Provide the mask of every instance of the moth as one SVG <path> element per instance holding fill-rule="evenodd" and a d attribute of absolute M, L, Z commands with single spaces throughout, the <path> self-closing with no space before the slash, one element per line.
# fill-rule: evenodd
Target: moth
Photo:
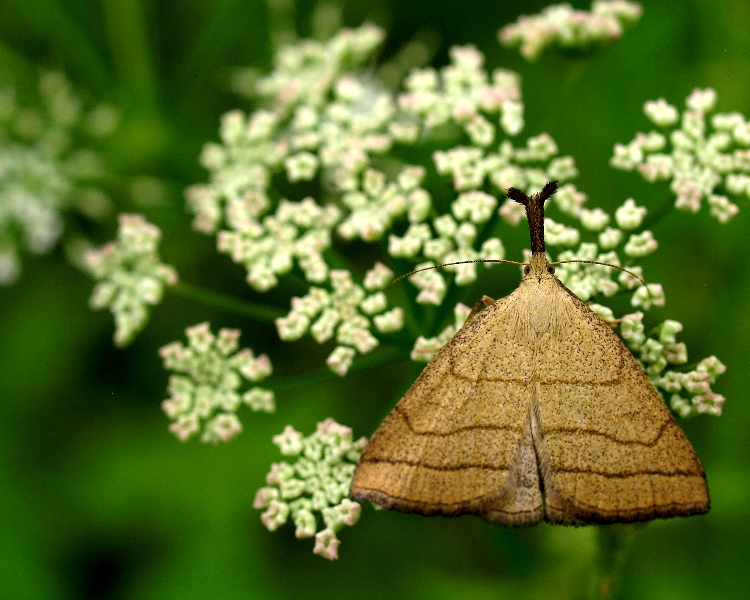
<path fill-rule="evenodd" d="M 705 474 L 693 448 L 635 358 L 609 326 L 555 277 L 544 247 L 544 202 L 556 192 L 558 182 L 551 182 L 533 197 L 511 187 L 508 196 L 526 207 L 533 253 L 517 290 L 497 302 L 485 297 L 487 307 L 471 318 L 436 355 L 371 438 L 356 469 L 350 492 L 351 499 L 370 501 L 384 508 L 425 515 L 457 516 L 472 513 L 492 523 L 510 526 L 534 525 L 543 520 L 565 524 L 629 522 L 708 512 L 709 498 Z"/>

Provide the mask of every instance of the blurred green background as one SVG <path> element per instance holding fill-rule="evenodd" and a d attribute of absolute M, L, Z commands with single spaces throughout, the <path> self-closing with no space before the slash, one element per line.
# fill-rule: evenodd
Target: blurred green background
<path fill-rule="evenodd" d="M 92 283 L 58 253 L 43 257 L 24 256 L 24 274 L 15 286 L 0 290 L 0 588 L 5 598 L 473 598 L 584 598 L 595 554 L 595 529 L 542 526 L 528 530 L 497 529 L 475 518 L 431 519 L 366 509 L 358 526 L 341 532 L 340 560 L 331 563 L 312 554 L 312 540 L 297 541 L 290 526 L 269 534 L 250 505 L 271 463 L 281 458 L 270 439 L 289 422 L 308 435 L 328 415 L 354 428 L 356 435 L 369 435 L 418 372 L 406 362 L 278 391 L 276 415 L 241 413 L 246 431 L 232 443 L 217 448 L 174 440 L 159 405 L 168 384 L 156 349 L 182 336 L 183 327 L 203 321 L 243 328 L 242 344 L 270 353 L 277 371 L 288 376 L 322 365 L 325 353 L 311 341 L 279 346 L 270 327 L 169 295 L 131 347 L 113 350 L 111 315 L 87 309 Z M 0 81 L 13 82 L 20 90 L 33 89 L 40 67 L 62 69 L 87 99 L 111 101 L 123 111 L 122 128 L 104 152 L 114 176 L 108 187 L 120 210 L 141 212 L 164 229 L 163 255 L 186 281 L 251 300 L 242 269 L 214 251 L 214 240 L 191 232 L 182 189 L 207 177 L 196 161 L 203 142 L 215 139 L 220 114 L 234 107 L 251 108 L 229 90 L 233 67 L 269 68 L 274 32 L 295 31 L 303 37 L 332 25 L 336 10 L 317 11 L 315 1 L 189 0 L 3 0 L 0 16 Z M 650 127 L 642 113 L 643 102 L 662 96 L 680 108 L 693 87 L 715 87 L 719 96 L 718 111 L 750 113 L 750 1 L 662 0 L 644 2 L 644 16 L 618 43 L 584 59 L 549 54 L 533 65 L 496 43 L 496 31 L 522 14 L 538 12 L 545 3 L 474 0 L 343 0 L 338 6 L 343 24 L 355 26 L 368 19 L 389 31 L 382 57 L 389 58 L 416 35 L 434 45 L 436 65 L 445 64 L 450 45 L 473 43 L 487 56 L 487 66 L 512 68 L 522 74 L 527 126 L 521 138 L 549 131 L 564 154 L 574 155 L 582 175 L 575 183 L 590 195 L 590 204 L 610 210 L 629 196 L 653 210 L 667 199 L 667 185 L 646 185 L 638 176 L 608 167 L 614 142 L 629 142 L 636 131 Z M 713 388 L 727 397 L 723 416 L 680 420 L 707 470 L 713 510 L 706 516 L 655 522 L 638 531 L 624 566 L 623 598 L 750 598 L 750 405 L 746 400 L 750 384 L 750 268 L 750 207 L 745 200 L 739 215 L 724 227 L 708 216 L 673 212 L 653 228 L 661 249 L 648 260 L 648 278 L 665 284 L 667 307 L 653 311 L 652 320 L 675 319 L 686 325 L 682 336 L 694 361 L 715 353 L 729 368 Z M 164 186 L 165 198 L 150 206 L 134 204 L 129 189 L 135 175 L 155 176 Z M 497 298 L 511 291 L 518 273 L 494 271 L 487 293 Z M 90 233 L 101 242 L 114 236 L 114 221 Z M 281 291 L 267 301 L 288 306 Z"/>

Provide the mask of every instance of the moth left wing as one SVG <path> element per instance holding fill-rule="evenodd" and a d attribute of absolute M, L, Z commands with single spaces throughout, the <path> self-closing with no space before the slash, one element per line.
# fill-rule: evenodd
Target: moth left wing
<path fill-rule="evenodd" d="M 442 348 L 372 437 L 357 468 L 351 488 L 351 498 L 369 500 L 386 508 L 428 515 L 456 516 L 469 513 L 478 515 L 492 522 L 508 525 L 534 524 L 540 520 L 543 512 L 535 453 L 531 436 L 529 372 L 531 346 L 519 346 L 515 332 L 515 296 L 511 295 L 498 301 L 471 320 Z M 508 360 L 511 355 L 522 360 Z"/>

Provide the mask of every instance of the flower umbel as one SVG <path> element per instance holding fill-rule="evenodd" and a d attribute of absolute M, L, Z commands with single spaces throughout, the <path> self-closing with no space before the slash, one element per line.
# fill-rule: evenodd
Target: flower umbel
<path fill-rule="evenodd" d="M 600 208 L 585 208 L 587 197 L 569 181 L 579 175 L 573 157 L 560 156 L 556 142 L 543 132 L 518 145 L 510 140 L 524 128 L 520 78 L 509 70 L 486 71 L 483 56 L 474 46 L 454 47 L 446 67 L 414 69 L 405 79 L 402 92 L 392 93 L 361 69 L 383 40 L 383 32 L 370 26 L 344 31 L 327 43 L 303 41 L 280 52 L 275 71 L 258 84 L 258 96 L 273 100 L 269 108 L 248 115 L 236 110 L 223 116 L 220 144 L 207 144 L 201 161 L 211 172 L 210 182 L 189 189 L 188 197 L 198 230 L 218 234 L 219 248 L 247 267 L 249 283 L 258 291 L 268 290 L 297 265 L 310 285 L 305 294 L 292 298 L 290 314 L 275 321 L 280 338 L 292 342 L 309 333 L 320 344 L 336 339 L 326 362 L 333 371 L 344 377 L 358 354 L 368 353 L 381 343 L 382 335 L 403 329 L 404 308 L 390 307 L 381 285 L 367 286 L 375 272 L 391 271 L 382 264 L 364 277 L 344 268 L 329 269 L 329 262 L 345 263 L 337 253 L 337 239 L 384 245 L 389 258 L 409 261 L 414 268 L 464 261 L 440 270 L 419 271 L 407 278 L 417 289 L 415 303 L 441 305 L 452 285 L 467 286 L 478 278 L 476 259 L 503 259 L 507 251 L 497 234 L 504 225 L 518 226 L 524 217 L 520 204 L 498 200 L 509 186 L 533 193 L 553 178 L 561 183 L 546 219 L 547 244 L 559 248 L 558 259 L 606 262 L 643 276 L 637 262 L 659 249 L 653 233 L 643 227 L 647 209 L 629 198 L 611 215 Z M 619 36 L 624 24 L 640 18 L 641 5 L 621 0 L 595 2 L 589 14 L 561 4 L 513 26 L 521 38 L 533 29 L 544 34 L 535 53 L 550 42 L 579 48 Z M 641 286 L 637 278 L 601 265 L 571 263 L 559 265 L 558 276 L 579 297 L 589 302 L 624 291 L 632 292 L 631 304 L 643 310 L 664 303 L 664 291 L 658 283 Z M 397 158 L 396 147 L 427 145 L 435 149 L 431 155 L 436 172 L 452 187 L 446 204 L 443 188 L 434 199 L 426 166 L 408 164 Z M 678 147 L 688 147 L 683 137 L 701 138 L 700 115 L 712 109 L 716 97 L 707 91 L 693 94 L 687 104 L 692 115 L 682 120 L 687 133 L 672 140 Z M 665 145 L 665 136 L 653 131 L 617 153 L 621 164 L 639 165 L 645 153 L 658 151 Z M 466 309 L 459 303 L 456 323 L 432 339 L 418 339 L 411 355 L 416 360 L 429 359 L 459 326 Z M 674 124 L 680 115 L 663 101 L 647 105 L 647 115 L 663 128 Z M 741 140 L 743 120 L 728 116 L 714 125 Z M 284 194 L 304 182 L 306 198 L 299 203 L 284 199 L 275 184 L 284 178 Z M 726 196 L 713 192 L 707 199 L 714 214 L 732 212 Z M 731 179 L 736 188 L 745 180 Z M 720 148 L 718 139 L 708 146 Z"/>
<path fill-rule="evenodd" d="M 509 186 L 534 194 L 553 179 L 561 184 L 546 206 L 546 242 L 560 281 L 614 327 L 619 322 L 622 336 L 657 389 L 680 415 L 719 414 L 724 399 L 709 387 L 725 368 L 714 356 L 702 361 L 690 372 L 685 345 L 675 340 L 682 326 L 667 320 L 648 334 L 643 326 L 644 312 L 665 304 L 664 290 L 658 283 L 643 284 L 645 259 L 660 248 L 650 226 L 661 217 L 628 197 L 615 211 L 586 206 L 588 197 L 571 182 L 579 175 L 574 158 L 562 155 L 555 140 L 544 131 L 518 139 L 526 124 L 519 75 L 504 69 L 485 68 L 485 58 L 474 45 L 450 48 L 448 65 L 410 70 L 399 90 L 371 67 L 384 34 L 378 27 L 343 31 L 327 42 L 303 41 L 286 47 L 276 56 L 274 72 L 257 83 L 255 98 L 266 108 L 247 113 L 235 109 L 221 118 L 220 141 L 204 146 L 201 162 L 209 171 L 208 182 L 191 187 L 186 194 L 196 229 L 216 236 L 219 250 L 247 269 L 246 279 L 255 292 L 295 290 L 289 313 L 275 322 L 280 340 L 291 342 L 308 335 L 326 347 L 326 365 L 343 378 L 359 355 L 390 346 L 377 352 L 386 358 L 411 351 L 412 361 L 429 361 L 466 321 L 479 287 L 480 267 L 470 261 L 515 259 L 528 252 L 522 246 L 508 251 L 502 238 L 509 227 L 517 227 L 527 218 L 522 205 L 505 199 Z M 274 464 L 253 505 L 262 512 L 261 521 L 271 532 L 292 519 L 297 538 L 315 537 L 314 552 L 329 559 L 338 558 L 338 530 L 356 522 L 361 506 L 346 498 L 365 440 L 353 441 L 351 430 L 328 418 L 308 438 L 289 425 L 273 441 L 290 460 Z M 676 150 L 671 155 L 660 154 L 667 145 L 665 133 L 638 134 L 634 143 L 617 148 L 612 165 L 628 169 L 638 168 L 647 179 L 670 179 L 682 199 L 677 207 L 693 206 L 697 184 L 713 214 L 725 222 L 736 208 L 729 200 L 729 194 L 750 193 L 750 136 L 743 116 L 718 115 L 711 121 L 719 136 L 706 138 L 704 116 L 713 109 L 715 97 L 709 90 L 694 93 L 682 118 L 682 129 L 668 138 Z M 171 398 L 162 405 L 174 422 L 171 429 L 182 440 L 202 429 L 204 441 L 228 441 L 242 429 L 234 410 L 244 401 L 256 410 L 273 410 L 273 394 L 256 387 L 243 395 L 243 377 L 255 381 L 271 373 L 267 357 L 255 358 L 249 350 L 236 353 L 238 331 L 222 330 L 214 337 L 205 323 L 188 330 L 189 346 L 177 343 L 162 348 L 165 364 L 179 373 L 170 379 Z M 505 40 L 533 59 L 552 44 L 576 52 L 619 38 L 625 24 L 640 18 L 641 6 L 624 0 L 595 1 L 591 13 L 573 10 L 569 5 L 551 6 L 538 17 L 524 17 L 503 31 Z M 646 104 L 646 114 L 660 129 L 674 127 L 681 115 L 663 100 Z M 617 294 L 628 294 L 635 311 L 617 320 L 608 300 Z M 230 363 L 245 351 L 253 376 Z M 385 290 L 395 273 L 408 273 L 402 287 Z M 441 333 L 416 339 L 418 330 Z M 725 173 L 721 188 L 713 175 Z M 728 159 L 728 144 L 738 148 Z"/>
<path fill-rule="evenodd" d="M 92 185 L 93 180 L 101 178 L 104 169 L 102 157 L 91 149 L 72 146 L 75 138 L 88 138 L 87 142 L 110 135 L 117 125 L 118 115 L 114 108 L 103 105 L 84 111 L 84 105 L 61 72 L 41 73 L 39 81 L 39 106 L 22 106 L 18 103 L 14 88 L 0 86 L 0 285 L 12 284 L 19 275 L 21 269 L 20 254 L 22 250 L 44 255 L 56 246 L 63 235 L 66 212 L 72 211 L 89 219 L 100 219 L 111 211 L 111 202 L 104 192 Z"/>
<path fill-rule="evenodd" d="M 315 537 L 315 546 L 313 552 L 331 560 L 338 558 L 339 541 L 336 534 L 345 525 L 353 526 L 357 521 L 361 510 L 360 505 L 347 497 L 356 465 L 366 444 L 365 438 L 354 441 L 351 429 L 330 418 L 318 423 L 316 432 L 306 438 L 291 426 L 287 426 L 282 433 L 274 437 L 273 441 L 280 449 L 282 454 L 296 459 L 293 465 L 287 462 L 275 463 L 266 477 L 267 486 L 257 491 L 253 507 L 264 511 L 260 518 L 269 531 L 274 531 L 291 517 L 296 527 L 295 534 L 297 538 Z M 318 530 L 320 525 L 315 513 L 320 513 L 324 527 Z"/>
<path fill-rule="evenodd" d="M 217 335 L 212 334 L 207 322 L 186 329 L 187 347 L 179 342 L 174 342 L 160 349 L 165 368 L 178 374 L 170 375 L 169 388 L 170 398 L 161 403 L 163 410 L 173 422 L 170 429 L 181 441 L 185 441 L 202 429 L 201 441 L 216 444 L 229 441 L 242 431 L 242 426 L 235 413 L 241 404 L 245 404 L 255 411 L 273 412 L 275 408 L 274 392 L 255 386 L 243 392 L 239 389 L 248 382 L 258 382 L 271 375 L 272 367 L 269 358 L 265 355 L 255 357 L 251 349 L 246 348 L 238 351 L 240 331 L 233 329 L 220 329 Z"/>
<path fill-rule="evenodd" d="M 676 336 L 683 328 L 681 323 L 671 320 L 664 321 L 650 338 L 645 335 L 642 311 L 624 316 L 621 320 L 621 334 L 626 343 L 636 356 L 654 385 L 663 397 L 667 398 L 672 409 L 683 417 L 706 413 L 720 416 L 725 397 L 710 390 L 719 375 L 725 372 L 726 367 L 714 356 L 701 360 L 693 370 L 684 372 L 671 369 L 669 365 L 679 365 L 687 362 L 687 349 L 684 343 L 676 341 Z"/>
<path fill-rule="evenodd" d="M 642 10 L 641 4 L 624 0 L 598 0 L 593 2 L 591 12 L 573 9 L 571 5 L 566 3 L 548 6 L 538 15 L 520 17 L 516 23 L 504 27 L 499 34 L 500 43 L 509 47 L 520 46 L 521 55 L 530 60 L 536 60 L 547 47 L 557 46 L 564 49 L 588 50 L 592 46 L 610 43 L 622 37 L 624 26 L 637 22 L 641 18 Z"/>
<path fill-rule="evenodd" d="M 114 341 L 117 346 L 126 346 L 146 324 L 149 316 L 148 307 L 158 304 L 162 298 L 165 285 L 174 285 L 179 277 L 173 267 L 161 263 L 157 251 L 161 233 L 158 227 L 147 222 L 140 214 L 122 214 L 118 216 L 119 226 L 117 239 L 96 250 L 89 250 L 84 257 L 86 267 L 98 282 L 90 299 L 90 305 L 95 309 L 109 308 L 114 315 L 116 327 Z"/>
<path fill-rule="evenodd" d="M 292 309 L 288 316 L 275 320 L 280 339 L 291 341 L 296 340 L 308 333 L 321 345 L 334 337 L 338 345 L 326 360 L 329 367 L 340 376 L 344 376 L 350 367 L 355 354 L 367 354 L 379 345 L 379 339 L 372 334 L 373 325 L 377 332 L 388 333 L 399 330 L 403 327 L 403 309 L 398 307 L 387 310 L 388 302 L 384 293 L 377 288 L 385 286 L 392 273 L 383 273 L 387 268 L 379 262 L 365 277 L 365 284 L 370 284 L 368 289 L 353 282 L 350 271 L 336 269 L 330 272 L 331 291 L 318 287 L 311 287 L 308 295 L 292 298 Z M 368 295 L 367 291 L 375 292 Z"/>
<path fill-rule="evenodd" d="M 258 291 L 265 291 L 277 285 L 279 276 L 289 272 L 296 261 L 303 271 L 308 281 L 319 283 L 327 278 L 329 269 L 321 253 L 331 245 L 331 231 L 339 219 L 339 210 L 333 206 L 321 207 L 309 196 L 299 203 L 282 201 L 275 213 L 257 221 L 244 205 L 230 202 L 227 207 L 227 214 L 234 229 L 218 232 L 218 250 L 230 254 L 235 262 L 243 264 L 247 269 L 247 282 Z"/>
<path fill-rule="evenodd" d="M 741 113 L 717 113 L 708 119 L 709 114 L 715 110 L 717 95 L 712 88 L 694 90 L 686 100 L 686 108 L 682 115 L 662 98 L 645 103 L 644 110 L 647 117 L 660 128 L 661 132 L 638 133 L 634 139 L 626 145 L 616 143 L 610 164 L 616 168 L 632 171 L 637 170 L 647 182 L 669 181 L 672 193 L 676 196 L 675 208 L 693 213 L 699 212 L 703 199 L 707 201 L 711 215 L 722 223 L 728 222 L 740 209 L 727 196 L 750 196 L 750 124 Z"/>

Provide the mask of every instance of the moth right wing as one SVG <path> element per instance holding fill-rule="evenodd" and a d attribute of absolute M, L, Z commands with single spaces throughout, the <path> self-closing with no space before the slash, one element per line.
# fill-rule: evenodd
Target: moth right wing
<path fill-rule="evenodd" d="M 545 492 L 546 517 L 549 521 L 576 524 L 638 521 L 661 517 L 696 514 L 708 511 L 709 501 L 705 475 L 690 443 L 641 368 L 616 334 L 584 304 L 561 286 L 557 293 L 567 302 L 571 321 L 567 334 L 543 339 L 536 360 L 537 368 L 533 426 Z"/>

